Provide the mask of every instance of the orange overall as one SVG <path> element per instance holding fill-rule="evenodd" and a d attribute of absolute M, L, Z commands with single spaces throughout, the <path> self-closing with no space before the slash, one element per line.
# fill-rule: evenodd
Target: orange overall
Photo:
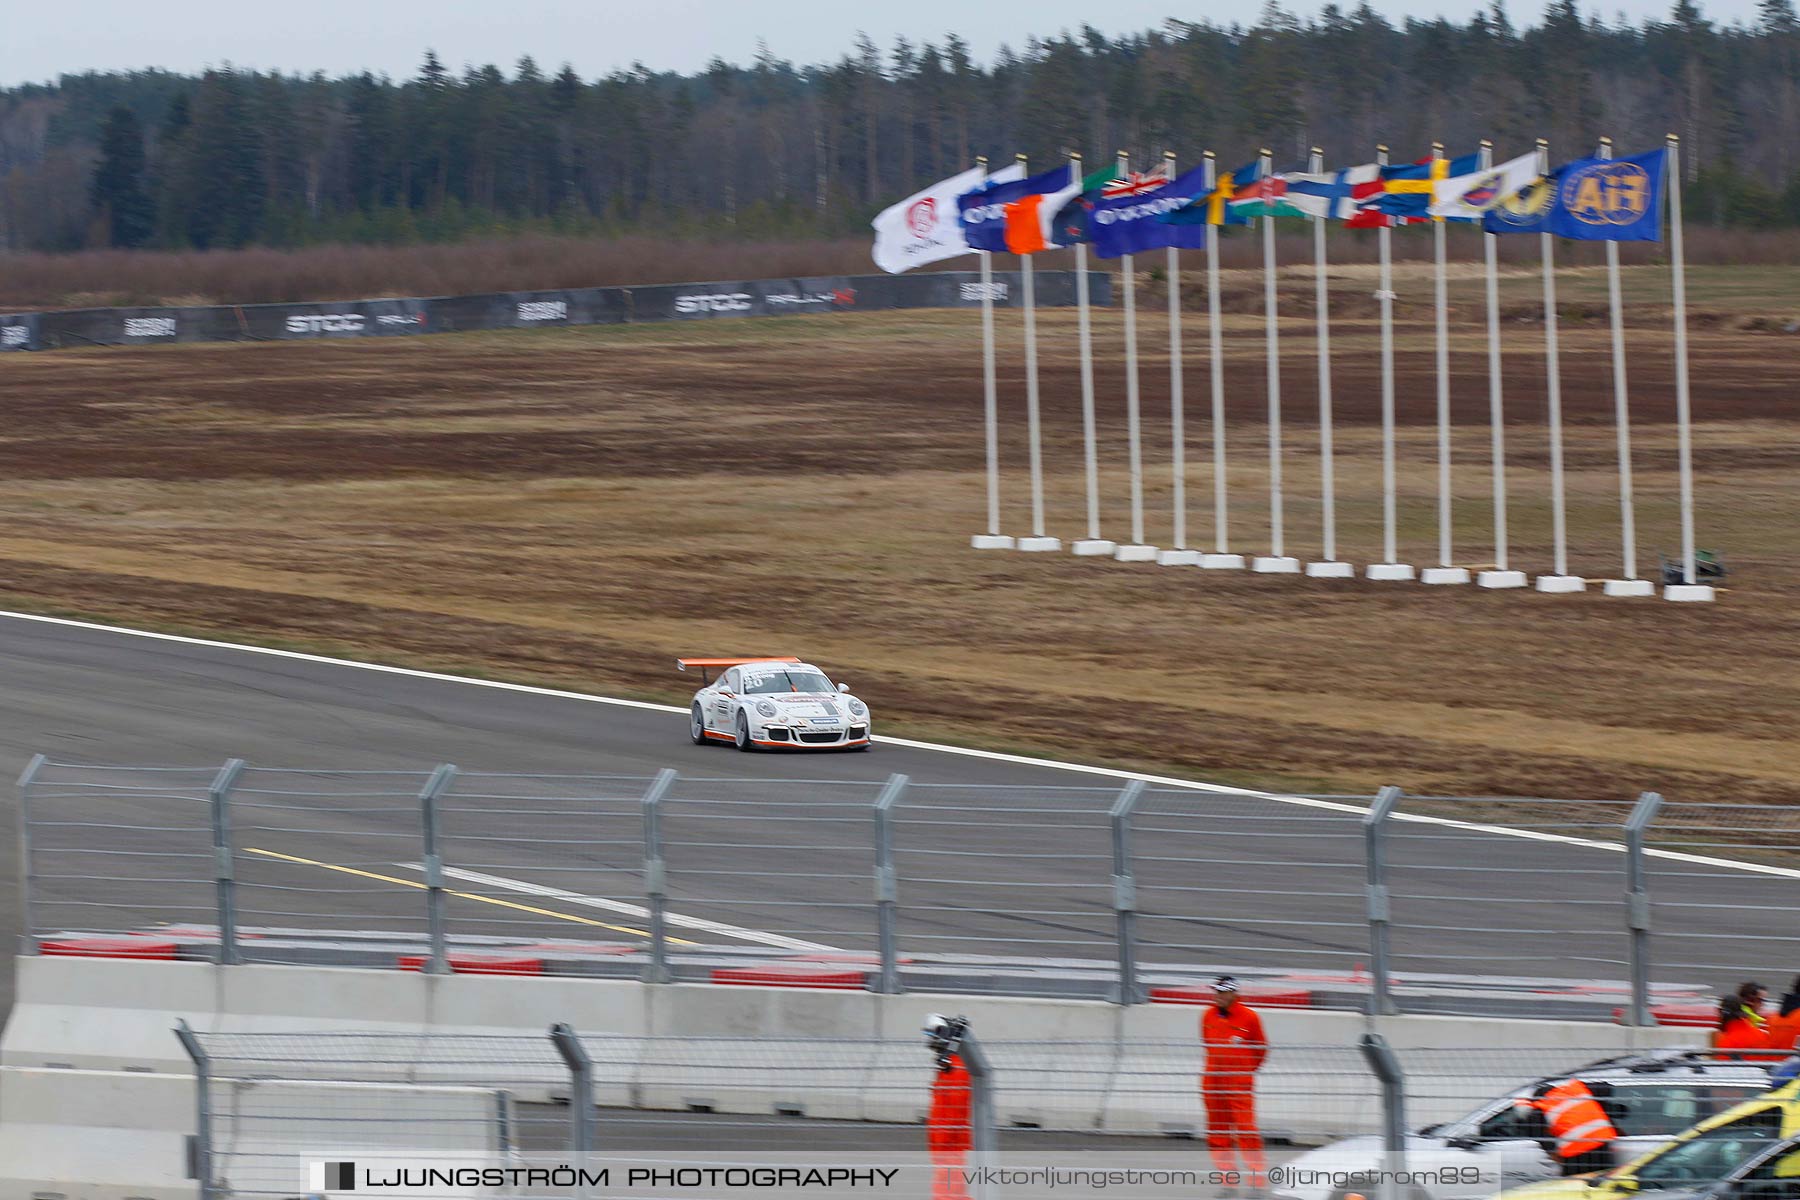
<path fill-rule="evenodd" d="M 938 1071 L 932 1081 L 930 1106 L 927 1121 L 928 1147 L 933 1163 L 933 1200 L 968 1200 L 963 1174 L 967 1154 L 972 1144 L 971 1119 L 971 1089 L 969 1072 L 959 1055 L 951 1054 L 947 1067 Z"/>
<path fill-rule="evenodd" d="M 1241 1155 L 1243 1168 L 1249 1172 L 1249 1187 L 1262 1188 L 1266 1162 L 1254 1110 L 1254 1073 L 1261 1065 L 1269 1049 L 1259 1016 L 1241 1001 L 1233 1003 L 1228 1010 L 1208 1006 L 1201 1019 L 1200 1033 L 1206 1056 L 1201 1090 L 1207 1118 L 1207 1141 L 1218 1169 L 1234 1170 Z"/>

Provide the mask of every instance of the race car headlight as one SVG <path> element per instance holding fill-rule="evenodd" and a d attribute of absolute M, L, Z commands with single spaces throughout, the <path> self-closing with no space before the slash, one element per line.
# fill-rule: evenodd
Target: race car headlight
<path fill-rule="evenodd" d="M 855 716 L 862 717 L 867 714 L 867 708 L 861 701 L 852 699 L 848 706 L 851 713 Z"/>
<path fill-rule="evenodd" d="M 777 711 L 776 707 L 773 703 L 766 701 L 761 701 L 756 704 L 756 709 L 759 714 L 766 718 L 772 718 L 777 715 Z"/>

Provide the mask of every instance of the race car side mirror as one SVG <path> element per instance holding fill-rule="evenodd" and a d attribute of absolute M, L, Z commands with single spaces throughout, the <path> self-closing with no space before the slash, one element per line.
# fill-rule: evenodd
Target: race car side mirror
<path fill-rule="evenodd" d="M 850 690 L 849 684 L 840 682 L 837 686 L 837 690 L 841 693 L 848 693 Z"/>

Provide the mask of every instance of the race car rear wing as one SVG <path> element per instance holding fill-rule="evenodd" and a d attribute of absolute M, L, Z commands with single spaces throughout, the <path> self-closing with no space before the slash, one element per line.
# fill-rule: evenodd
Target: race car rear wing
<path fill-rule="evenodd" d="M 676 662 L 679 670 L 686 672 L 691 668 L 699 669 L 703 676 L 703 684 L 710 684 L 710 671 L 714 669 L 721 670 L 736 666 L 754 663 L 799 663 L 801 659 L 791 656 L 765 656 L 741 658 L 677 658 Z"/>

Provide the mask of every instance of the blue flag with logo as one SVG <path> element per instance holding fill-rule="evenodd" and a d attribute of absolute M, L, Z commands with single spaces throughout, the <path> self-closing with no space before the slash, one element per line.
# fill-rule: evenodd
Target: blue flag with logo
<path fill-rule="evenodd" d="M 1550 232 L 1549 218 L 1556 197 L 1562 169 L 1558 168 L 1546 177 L 1542 177 L 1513 193 L 1501 198 L 1485 211 L 1482 217 L 1482 226 L 1485 232 L 1499 235 Z"/>
<path fill-rule="evenodd" d="M 958 197 L 960 220 L 964 228 L 966 241 L 972 250 L 1007 253 L 1005 205 L 1031 195 L 1050 193 L 1062 190 L 1069 181 L 1070 169 L 1065 163 L 1039 175 L 1002 182 L 991 182 Z"/>
<path fill-rule="evenodd" d="M 1547 233 L 1574 240 L 1661 241 L 1661 211 L 1666 151 L 1661 149 L 1638 156 L 1618 159 L 1583 158 L 1559 166 L 1550 175 L 1501 200 L 1483 215 L 1483 230 L 1494 234 Z"/>
<path fill-rule="evenodd" d="M 1191 195 L 1202 188 L 1203 167 L 1197 167 L 1171 180 L 1160 173 L 1131 175 L 1110 184 L 1095 203 L 1087 224 L 1097 256 L 1108 259 L 1167 247 L 1198 249 L 1205 248 L 1205 227 L 1171 224 L 1162 218 L 1188 204 Z"/>
<path fill-rule="evenodd" d="M 1549 232 L 1568 239 L 1615 241 L 1659 241 L 1661 237 L 1662 194 L 1666 152 L 1665 148 L 1632 157 L 1611 159 L 1583 158 L 1559 167 L 1556 194 L 1548 216 Z"/>

